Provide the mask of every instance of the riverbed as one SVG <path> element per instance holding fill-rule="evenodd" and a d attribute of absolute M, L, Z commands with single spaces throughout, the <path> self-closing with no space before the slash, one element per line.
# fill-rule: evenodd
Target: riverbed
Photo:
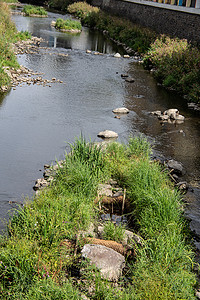
<path fill-rule="evenodd" d="M 0 135 L 1 147 L 0 164 L 1 168 L 0 189 L 0 219 L 8 218 L 8 212 L 17 205 L 12 202 L 23 202 L 25 197 L 34 195 L 32 188 L 36 179 L 42 177 L 43 165 L 63 158 L 71 143 L 82 134 L 87 140 L 96 141 L 101 141 L 96 135 L 105 128 L 119 133 L 119 141 L 126 142 L 129 136 L 142 134 L 149 140 L 153 147 L 155 156 L 168 159 L 172 158 L 184 164 L 185 174 L 181 180 L 186 180 L 191 188 L 185 197 L 189 204 L 185 213 L 191 218 L 191 228 L 200 236 L 200 134 L 199 130 L 200 120 L 198 113 L 188 108 L 184 100 L 176 94 L 167 91 L 157 84 L 150 73 L 143 68 L 136 58 L 115 58 L 114 54 L 118 52 L 123 56 L 124 50 L 109 40 L 102 34 L 84 27 L 81 34 L 73 35 L 69 33 L 61 33 L 51 26 L 51 20 L 55 21 L 61 15 L 54 12 L 48 12 L 48 18 L 34 18 L 17 15 L 12 16 L 18 30 L 29 30 L 34 36 L 41 37 L 45 40 L 38 46 L 38 53 L 18 55 L 19 63 L 36 72 L 43 73 L 42 77 L 50 80 L 54 78 L 63 82 L 54 82 L 49 86 L 22 84 L 5 95 L 0 95 Z M 177 108 L 186 119 L 183 124 L 178 125 L 166 123 L 162 124 L 150 112 L 156 110 L 163 111 L 170 108 Z M 130 113 L 118 119 L 114 118 L 113 108 L 124 106 L 129 109 Z M 120 76 L 125 73 L 135 79 L 135 83 L 128 83 Z M 6 227 L 1 223 L 0 230 Z M 68 14 L 62 18 L 71 18 Z M 91 50 L 91 53 L 86 53 L 87 49 Z M 200 247 L 197 238 L 196 245 Z"/>

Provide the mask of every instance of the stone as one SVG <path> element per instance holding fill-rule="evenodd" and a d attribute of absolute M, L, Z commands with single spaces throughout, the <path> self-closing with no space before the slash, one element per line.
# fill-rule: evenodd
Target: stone
<path fill-rule="evenodd" d="M 186 181 L 182 181 L 184 182 L 178 182 L 176 185 L 180 191 L 184 191 L 183 192 L 187 190 L 188 189 L 188 185 Z"/>
<path fill-rule="evenodd" d="M 156 116 L 161 116 L 162 114 L 160 110 L 156 110 L 158 111 L 153 111 L 150 113 Z"/>
<path fill-rule="evenodd" d="M 179 113 L 178 109 L 169 109 L 165 111 L 164 111 L 163 115 L 167 115 L 172 119 L 176 119 L 179 114 Z"/>
<path fill-rule="evenodd" d="M 130 56 L 129 55 L 125 55 L 122 57 L 126 58 L 130 58 Z"/>
<path fill-rule="evenodd" d="M 184 121 L 185 119 L 185 117 L 184 116 L 179 114 L 180 115 L 176 116 L 176 121 Z"/>
<path fill-rule="evenodd" d="M 169 160 L 167 163 L 168 168 L 173 169 L 174 171 L 174 173 L 182 175 L 183 171 L 183 165 L 180 163 L 172 159 L 173 160 Z"/>
<path fill-rule="evenodd" d="M 52 27 L 55 27 L 56 21 L 52 21 L 51 24 Z"/>
<path fill-rule="evenodd" d="M 112 186 L 109 184 L 99 184 L 98 187 L 98 192 L 99 196 L 105 196 L 112 197 Z"/>
<path fill-rule="evenodd" d="M 130 76 L 127 74 L 121 74 L 122 79 L 123 78 L 126 78 Z"/>
<path fill-rule="evenodd" d="M 92 51 L 87 49 L 86 52 L 86 53 L 91 54 L 92 52 Z"/>
<path fill-rule="evenodd" d="M 99 132 L 97 136 L 103 138 L 117 138 L 118 136 L 118 134 L 116 132 L 108 130 L 104 130 L 106 131 Z"/>
<path fill-rule="evenodd" d="M 86 258 L 90 260 L 90 264 L 94 264 L 100 271 L 102 277 L 110 281 L 118 281 L 119 277 L 122 275 L 122 271 L 125 266 L 125 257 L 119 253 L 112 249 L 102 245 L 86 244 L 83 248 L 81 252 L 83 258 Z"/>
<path fill-rule="evenodd" d="M 120 107 L 122 108 L 117 108 L 112 111 L 113 113 L 122 114 L 128 114 L 129 113 L 129 109 L 128 109 L 124 107 Z"/>
<path fill-rule="evenodd" d="M 129 77 L 125 79 L 125 81 L 131 83 L 135 82 L 135 79 L 130 77 Z"/>
<path fill-rule="evenodd" d="M 196 291 L 196 295 L 197 299 L 200 299 L 200 291 Z"/>
<path fill-rule="evenodd" d="M 120 58 L 122 56 L 118 53 L 115 53 L 114 56 L 116 58 Z"/>
<path fill-rule="evenodd" d="M 158 115 L 158 119 L 163 121 L 167 121 L 169 118 L 169 116 L 167 115 Z"/>

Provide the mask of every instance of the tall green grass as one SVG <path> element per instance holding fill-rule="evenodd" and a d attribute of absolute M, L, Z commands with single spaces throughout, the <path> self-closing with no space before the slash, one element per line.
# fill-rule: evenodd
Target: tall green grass
<path fill-rule="evenodd" d="M 27 199 L 24 208 L 18 209 L 16 214 L 12 217 L 8 225 L 8 236 L 0 239 L 0 292 L 5 299 L 81 299 L 83 294 L 92 299 L 195 299 L 194 294 L 195 276 L 192 271 L 194 263 L 194 254 L 191 246 L 188 242 L 188 229 L 183 215 L 181 196 L 174 188 L 160 165 L 150 160 L 151 148 L 147 141 L 142 137 L 130 138 L 128 144 L 110 143 L 105 150 L 88 142 L 82 136 L 70 145 L 70 153 L 66 155 L 65 161 L 58 171 L 50 187 L 42 191 L 32 201 Z M 101 278 L 99 271 L 79 260 L 79 250 L 82 246 L 78 244 L 77 235 L 79 230 L 84 230 L 88 228 L 91 222 L 95 224 L 98 217 L 98 208 L 94 201 L 97 195 L 98 184 L 106 181 L 110 178 L 117 180 L 119 184 L 127 190 L 127 197 L 130 203 L 130 212 L 133 217 L 135 229 L 143 238 L 142 246 L 135 244 L 134 248 L 135 256 L 128 261 L 126 271 L 117 288 Z M 113 224 L 107 223 L 104 238 L 121 241 L 124 231 L 122 227 L 116 228 Z M 74 267 L 81 270 L 80 280 L 76 279 L 71 271 Z M 68 241 L 67 247 L 63 241 Z"/>
<path fill-rule="evenodd" d="M 47 16 L 47 11 L 42 7 L 29 5 L 25 5 L 23 8 L 22 12 L 27 16 L 35 15 L 42 16 Z"/>

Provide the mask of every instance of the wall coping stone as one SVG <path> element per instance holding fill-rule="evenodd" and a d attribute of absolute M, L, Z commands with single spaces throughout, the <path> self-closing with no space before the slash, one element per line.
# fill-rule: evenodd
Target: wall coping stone
<path fill-rule="evenodd" d="M 128 2 L 143 5 L 151 6 L 159 8 L 163 8 L 165 9 L 177 11 L 185 13 L 195 14 L 200 15 L 200 9 L 198 8 L 183 7 L 181 6 L 167 4 L 154 2 L 150 1 L 140 0 L 123 0 L 121 1 Z"/>

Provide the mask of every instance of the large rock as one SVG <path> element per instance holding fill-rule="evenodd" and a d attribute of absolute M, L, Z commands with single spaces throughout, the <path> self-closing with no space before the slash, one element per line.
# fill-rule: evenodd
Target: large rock
<path fill-rule="evenodd" d="M 110 281 L 118 281 L 119 277 L 122 275 L 122 271 L 125 265 L 125 257 L 119 253 L 110 248 L 106 247 L 102 245 L 86 244 L 83 248 L 81 252 L 82 253 L 82 257 L 85 258 L 89 259 L 91 264 L 93 264 L 100 270 L 102 277 Z"/>
<path fill-rule="evenodd" d="M 112 111 L 114 113 L 121 114 L 125 114 L 129 113 L 129 109 L 128 109 L 124 107 L 120 107 L 122 108 L 117 108 Z"/>
<path fill-rule="evenodd" d="M 182 175 L 183 171 L 183 165 L 180 163 L 172 159 L 173 160 L 169 160 L 167 163 L 168 168 L 173 169 L 176 174 Z"/>
<path fill-rule="evenodd" d="M 163 112 L 165 113 L 162 114 L 167 115 L 170 117 L 170 118 L 175 120 L 179 114 L 179 113 L 178 109 L 169 109 Z"/>
<path fill-rule="evenodd" d="M 118 53 L 117 53 L 115 54 L 114 55 L 115 58 L 120 58 L 122 56 Z"/>
<path fill-rule="evenodd" d="M 103 138 L 117 138 L 118 136 L 118 134 L 116 132 L 108 130 L 104 130 L 106 131 L 99 132 L 97 136 Z"/>

